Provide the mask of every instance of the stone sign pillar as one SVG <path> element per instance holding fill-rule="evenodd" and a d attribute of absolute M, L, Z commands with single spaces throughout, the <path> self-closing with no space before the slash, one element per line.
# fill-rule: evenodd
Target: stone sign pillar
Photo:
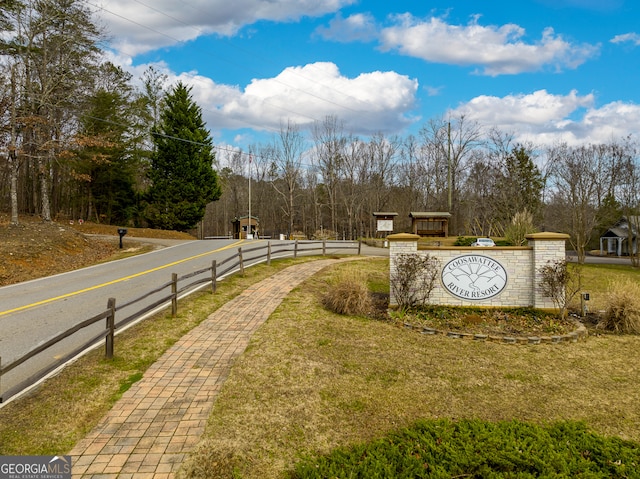
<path fill-rule="evenodd" d="M 571 237 L 567 234 L 547 232 L 542 232 L 533 234 L 527 235 L 528 245 L 533 248 L 533 261 L 534 267 L 533 271 L 532 286 L 534 289 L 534 307 L 542 309 L 554 309 L 556 306 L 551 298 L 544 296 L 539 283 L 541 278 L 539 271 L 540 268 L 548 264 L 553 264 L 557 262 L 566 260 L 566 241 Z"/>

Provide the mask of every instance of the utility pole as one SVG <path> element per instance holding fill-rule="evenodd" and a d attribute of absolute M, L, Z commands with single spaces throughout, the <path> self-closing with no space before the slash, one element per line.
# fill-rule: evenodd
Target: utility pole
<path fill-rule="evenodd" d="M 448 125 L 448 211 L 450 214 L 452 207 L 452 181 L 451 158 L 451 123 L 449 120 Z"/>
<path fill-rule="evenodd" d="M 249 161 L 248 184 L 248 217 L 247 234 L 246 239 L 250 239 L 252 218 L 251 215 L 251 172 L 252 158 L 252 154 L 249 157 Z"/>

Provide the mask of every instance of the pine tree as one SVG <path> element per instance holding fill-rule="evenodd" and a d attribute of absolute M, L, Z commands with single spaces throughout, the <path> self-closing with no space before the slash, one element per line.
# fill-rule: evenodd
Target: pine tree
<path fill-rule="evenodd" d="M 509 225 L 516 214 L 526 211 L 533 215 L 534 222 L 538 219 L 542 204 L 542 193 L 544 186 L 544 180 L 540 171 L 534 162 L 528 149 L 521 145 L 516 145 L 510 154 L 505 157 L 502 167 L 502 173 L 497 181 L 497 197 L 495 201 L 498 211 L 498 216 L 504 225 Z"/>
<path fill-rule="evenodd" d="M 135 182 L 140 163 L 136 149 L 137 139 L 135 135 L 136 104 L 133 90 L 129 83 L 131 77 L 120 68 L 106 62 L 100 67 L 96 82 L 96 90 L 87 102 L 87 114 L 81 118 L 81 131 L 77 139 L 80 148 L 72 166 L 80 183 L 86 183 L 83 193 L 89 198 L 83 201 L 87 209 L 79 216 L 110 224 L 127 225 L 134 215 L 136 200 Z"/>
<path fill-rule="evenodd" d="M 191 99 L 191 90 L 180 82 L 168 93 L 158 126 L 153 130 L 155 150 L 152 157 L 150 173 L 151 186 L 148 192 L 148 206 L 146 210 L 146 217 L 152 227 L 185 231 L 194 227 L 203 217 L 207 203 L 218 199 L 221 193 L 217 173 L 211 168 L 215 158 L 211 137 L 204 124 L 200 107 Z"/>

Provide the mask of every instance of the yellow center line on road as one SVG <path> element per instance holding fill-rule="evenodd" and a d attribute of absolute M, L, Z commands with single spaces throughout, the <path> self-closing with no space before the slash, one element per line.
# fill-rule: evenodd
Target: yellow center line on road
<path fill-rule="evenodd" d="M 210 251 L 196 255 L 134 274 L 107 282 L 82 289 L 22 306 L 4 311 L 0 311 L 0 316 L 2 316 L 24 310 L 70 297 L 94 290 L 141 276 L 154 272 L 182 263 L 218 252 L 229 249 L 242 243 L 244 240 L 240 240 L 229 245 Z"/>

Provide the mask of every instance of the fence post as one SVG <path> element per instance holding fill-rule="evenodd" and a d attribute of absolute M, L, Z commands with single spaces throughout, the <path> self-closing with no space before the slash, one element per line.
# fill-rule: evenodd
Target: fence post
<path fill-rule="evenodd" d="M 267 245 L 267 265 L 270 266 L 271 264 L 271 242 L 269 241 Z"/>
<path fill-rule="evenodd" d="M 244 267 L 243 260 L 242 249 L 240 246 L 238 249 L 239 261 L 240 274 L 244 275 Z"/>
<path fill-rule="evenodd" d="M 322 244 L 322 255 L 325 256 L 326 254 L 326 241 L 327 240 L 323 239 Z"/>
<path fill-rule="evenodd" d="M 172 273 L 171 293 L 172 311 L 172 317 L 176 317 L 177 315 L 177 279 L 178 277 L 177 273 Z"/>
<path fill-rule="evenodd" d="M 107 359 L 112 359 L 114 351 L 115 320 L 115 298 L 109 298 L 107 306 L 108 311 L 108 315 L 106 319 L 106 329 L 108 330 L 105 342 L 105 355 Z"/>
<path fill-rule="evenodd" d="M 294 249 L 294 258 L 297 258 L 298 248 L 298 240 L 295 240 Z"/>
<path fill-rule="evenodd" d="M 215 293 L 217 289 L 217 261 L 214 259 L 212 262 L 212 270 L 211 274 L 212 286 L 212 293 Z"/>

